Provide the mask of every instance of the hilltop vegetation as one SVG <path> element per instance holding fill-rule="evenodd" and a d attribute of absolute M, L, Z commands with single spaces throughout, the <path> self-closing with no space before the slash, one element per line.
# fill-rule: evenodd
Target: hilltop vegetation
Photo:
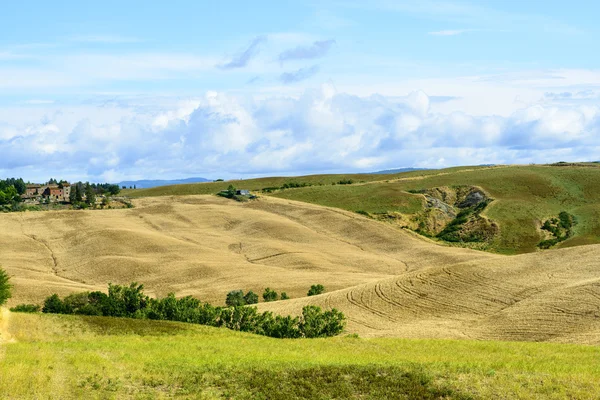
<path fill-rule="evenodd" d="M 180 398 L 287 399 L 320 398 L 377 399 L 487 399 L 491 398 L 548 399 L 592 399 L 600 390 L 600 372 L 596 366 L 600 351 L 597 347 L 570 345 L 473 341 L 340 338 L 301 340 L 279 340 L 228 330 L 180 323 L 117 318 L 6 313 L 1 317 L 9 319 L 8 330 L 0 334 L 11 334 L 14 343 L 0 345 L 0 393 L 9 393 L 16 398 L 32 398 L 52 396 L 63 399 L 88 398 Z"/>

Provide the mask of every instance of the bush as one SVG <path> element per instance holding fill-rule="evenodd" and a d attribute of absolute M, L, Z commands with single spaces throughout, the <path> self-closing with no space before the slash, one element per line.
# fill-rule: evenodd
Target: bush
<path fill-rule="evenodd" d="M 338 180 L 337 184 L 344 185 L 354 184 L 353 183 L 355 182 L 351 179 L 343 179 L 339 181 Z"/>
<path fill-rule="evenodd" d="M 0 306 L 5 304 L 7 300 L 11 297 L 11 292 L 12 286 L 10 283 L 10 278 L 6 272 L 1 268 L 0 269 Z"/>
<path fill-rule="evenodd" d="M 249 305 L 250 304 L 257 304 L 259 300 L 258 295 L 252 291 L 250 291 L 244 295 L 244 298 L 245 304 Z"/>
<path fill-rule="evenodd" d="M 280 296 L 281 301 L 282 300 L 287 300 L 291 298 L 287 295 L 287 293 L 286 292 L 282 292 Z"/>
<path fill-rule="evenodd" d="M 278 299 L 278 295 L 277 292 L 274 291 L 269 288 L 267 288 L 264 290 L 263 297 L 264 301 L 267 302 L 275 301 Z"/>
<path fill-rule="evenodd" d="M 16 306 L 11 308 L 10 309 L 11 312 L 16 312 L 33 313 L 40 312 L 41 308 L 40 305 L 32 304 L 20 304 Z"/>
<path fill-rule="evenodd" d="M 299 324 L 300 331 L 305 338 L 313 338 L 334 336 L 342 332 L 345 325 L 345 316 L 340 312 L 335 309 L 323 312 L 320 307 L 314 306 L 305 306 L 303 309 L 301 320 Z"/>
<path fill-rule="evenodd" d="M 226 305 L 231 307 L 238 306 L 242 306 L 246 304 L 245 298 L 242 290 L 233 290 L 228 293 L 226 299 Z"/>
<path fill-rule="evenodd" d="M 57 294 L 53 294 L 45 300 L 42 310 L 43 313 L 54 313 L 59 314 L 66 313 L 64 305 L 60 298 Z"/>
<path fill-rule="evenodd" d="M 123 316 L 141 319 L 164 320 L 186 322 L 218 327 L 264 335 L 277 338 L 322 337 L 337 335 L 344 329 L 345 316 L 337 310 L 323 311 L 318 307 L 312 306 L 304 307 L 302 317 L 282 316 L 274 316 L 269 312 L 259 313 L 256 307 L 237 306 L 227 307 L 215 307 L 207 303 L 203 304 L 198 300 L 190 296 L 177 299 L 172 292 L 164 298 L 150 299 L 142 293 L 143 286 L 136 283 L 127 286 L 109 285 L 109 295 L 99 292 L 85 292 L 69 295 L 63 300 L 55 293 L 45 300 L 42 312 L 47 313 L 77 314 L 111 316 Z M 39 310 L 39 306 L 31 305 L 21 305 L 21 310 Z M 277 293 L 268 288 L 266 288 L 267 298 L 276 298 Z M 257 300 L 257 295 L 250 291 L 241 298 L 250 297 Z M 238 300 L 242 290 L 229 292 Z"/>
<path fill-rule="evenodd" d="M 325 292 L 325 290 L 324 286 L 320 284 L 315 284 L 317 285 L 312 285 L 307 294 L 307 296 L 312 296 L 321 294 Z"/>

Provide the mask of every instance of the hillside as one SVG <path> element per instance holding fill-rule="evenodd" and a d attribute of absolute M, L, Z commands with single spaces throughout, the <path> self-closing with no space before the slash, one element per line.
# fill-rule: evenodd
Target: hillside
<path fill-rule="evenodd" d="M 49 396 L 62 399 L 95 398 L 174 398 L 293 399 L 316 398 L 362 399 L 534 399 L 595 398 L 600 389 L 600 372 L 597 365 L 600 349 L 591 346 L 504 342 L 390 339 L 369 339 L 350 337 L 304 340 L 281 340 L 189 324 L 114 318 L 4 313 L 0 316 L 0 326 L 6 326 L 6 331 L 0 330 L 0 393 L 15 398 L 45 398 Z M 5 333 L 13 337 L 12 343 L 1 343 Z"/>
<path fill-rule="evenodd" d="M 221 182 L 211 182 L 192 184 L 163 186 L 149 189 L 123 190 L 122 193 L 127 196 L 135 198 L 159 196 L 182 195 L 214 194 L 225 189 L 231 184 L 240 189 L 246 189 L 256 191 L 260 191 L 265 188 L 280 187 L 286 183 L 296 183 L 316 186 L 323 185 L 328 186 L 346 180 L 351 180 L 356 183 L 360 183 L 387 180 L 402 177 L 421 177 L 439 173 L 439 170 L 415 170 L 410 172 L 405 172 L 394 174 L 332 174 L 312 175 L 293 177 L 271 177 L 241 180 L 232 180 Z M 457 167 L 443 170 L 449 172 L 464 170 L 476 170 L 490 168 L 488 167 L 470 167 Z"/>
<path fill-rule="evenodd" d="M 156 197 L 135 200 L 136 208 L 113 210 L 39 212 L 0 214 L 0 248 L 5 249 L 2 253 L 2 265 L 14 277 L 15 295 L 11 302 L 39 301 L 53 292 L 63 294 L 82 289 L 105 289 L 107 282 L 126 283 L 135 280 L 144 283 L 151 294 L 164 295 L 172 291 L 181 296 L 191 294 L 210 302 L 223 303 L 227 292 L 236 289 L 253 290 L 260 293 L 267 286 L 295 297 L 304 296 L 311 284 L 326 282 L 329 289 L 340 289 L 371 281 L 390 277 L 427 266 L 432 262 L 454 263 L 467 260 L 494 257 L 488 254 L 436 246 L 411 235 L 353 213 L 276 199 L 266 198 L 244 204 L 214 196 L 183 196 L 179 197 Z"/>
<path fill-rule="evenodd" d="M 358 185 L 298 188 L 272 193 L 275 197 L 297 200 L 355 211 L 365 211 L 376 215 L 385 211 L 402 213 L 398 221 L 394 221 L 394 215 L 385 215 L 382 219 L 394 222 L 399 222 L 399 226 L 410 225 L 410 220 L 421 220 L 426 207 L 426 198 L 420 193 L 438 189 L 449 191 L 461 186 L 481 188 L 493 200 L 481 215 L 499 225 L 499 233 L 486 243 L 471 243 L 475 248 L 508 254 L 516 254 L 536 251 L 538 243 L 544 239 L 544 233 L 539 229 L 543 221 L 557 216 L 562 210 L 572 214 L 577 220 L 573 236 L 558 244 L 557 248 L 596 243 L 600 243 L 600 164 L 575 164 L 562 166 L 502 166 L 474 169 L 470 168 L 430 171 L 423 175 L 400 175 L 395 178 Z M 415 196 L 421 198 L 421 212 L 414 210 Z M 347 192 L 359 194 L 358 200 Z"/>
<path fill-rule="evenodd" d="M 1 246 L 3 265 L 14 278 L 15 296 L 10 303 L 37 302 L 55 291 L 60 294 L 93 289 L 104 290 L 107 282 L 126 283 L 136 280 L 145 284 L 148 293 L 162 296 L 174 291 L 178 296 L 191 295 L 216 304 L 222 304 L 228 291 L 236 289 L 251 290 L 260 293 L 266 287 L 287 292 L 293 300 L 264 304 L 260 307 L 285 314 L 298 312 L 303 304 L 312 303 L 341 309 L 349 317 L 348 331 L 366 336 L 386 336 L 553 341 L 583 343 L 599 343 L 600 284 L 597 262 L 600 256 L 600 245 L 577 247 L 512 256 L 505 256 L 461 248 L 442 246 L 411 232 L 347 211 L 269 197 L 243 203 L 212 196 L 181 196 L 137 199 L 135 209 L 0 214 Z M 323 283 L 328 288 L 328 294 L 306 298 L 307 289 L 314 283 Z"/>
<path fill-rule="evenodd" d="M 431 194 L 452 192 L 462 188 L 481 190 L 491 201 L 451 242 L 440 239 L 441 243 L 506 254 L 517 254 L 537 251 L 539 243 L 549 238 L 540 228 L 546 220 L 557 217 L 562 210 L 574 216 L 577 222 L 572 235 L 553 247 L 562 248 L 586 244 L 600 243 L 600 164 L 596 163 L 546 165 L 457 167 L 440 170 L 423 170 L 394 174 L 324 175 L 266 178 L 238 181 L 169 186 L 143 190 L 125 190 L 126 195 L 138 198 L 152 196 L 201 194 L 214 194 L 232 184 L 238 188 L 250 189 L 259 194 L 366 213 L 375 218 L 434 237 L 444 229 L 461 210 L 453 204 L 453 214 L 440 217 L 436 204 L 428 203 Z M 275 190 L 285 184 L 308 185 L 303 187 Z M 353 182 L 341 186 L 338 182 Z M 490 223 L 497 227 L 490 230 Z"/>

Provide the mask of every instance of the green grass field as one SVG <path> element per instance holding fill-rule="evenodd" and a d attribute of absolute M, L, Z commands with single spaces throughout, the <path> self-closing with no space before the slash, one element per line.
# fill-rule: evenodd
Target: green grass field
<path fill-rule="evenodd" d="M 562 167 L 550 166 L 510 166 L 472 170 L 468 169 L 441 170 L 436 174 L 430 173 L 417 178 L 413 175 L 409 177 L 399 176 L 394 180 L 375 182 L 362 185 L 352 185 L 341 190 L 337 187 L 312 187 L 292 189 L 272 194 L 277 197 L 303 201 L 351 210 L 364 210 L 370 212 L 380 212 L 385 207 L 387 211 L 412 212 L 415 203 L 410 203 L 407 191 L 447 186 L 469 185 L 481 187 L 495 199 L 483 214 L 499 223 L 501 233 L 488 249 L 502 253 L 511 254 L 535 251 L 541 239 L 536 224 L 564 210 L 576 216 L 578 221 L 574 236 L 557 247 L 563 247 L 600 242 L 600 165 Z M 408 205 L 403 208 L 396 204 Z"/>
<path fill-rule="evenodd" d="M 487 399 L 491 398 L 550 399 L 593 399 L 600 395 L 600 347 L 538 343 L 388 339 L 366 339 L 344 336 L 328 339 L 280 340 L 214 328 L 177 323 L 107 318 L 11 313 L 9 330 L 17 342 L 0 345 L 0 397 L 6 398 L 200 398 L 285 399 L 315 398 L 398 399 Z"/>
<path fill-rule="evenodd" d="M 163 186 L 147 189 L 126 189 L 121 192 L 123 195 L 134 198 L 156 196 L 183 195 L 214 194 L 225 189 L 231 184 L 240 189 L 246 189 L 256 191 L 269 187 L 279 187 L 286 183 L 292 182 L 316 185 L 325 185 L 329 186 L 341 180 L 351 180 L 357 183 L 379 181 L 393 179 L 400 177 L 417 177 L 426 176 L 439 173 L 439 170 L 424 170 L 420 171 L 413 171 L 397 174 L 333 174 L 311 175 L 295 177 L 272 177 L 241 180 L 232 180 L 224 182 L 212 182 Z M 484 169 L 487 167 L 458 167 L 443 170 L 447 172 L 452 172 L 467 169 Z"/>

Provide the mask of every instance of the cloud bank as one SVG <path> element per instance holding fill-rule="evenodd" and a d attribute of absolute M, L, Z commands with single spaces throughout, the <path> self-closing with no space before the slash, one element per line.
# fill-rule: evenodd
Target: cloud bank
<path fill-rule="evenodd" d="M 445 114 L 431 112 L 429 96 L 419 90 L 401 98 L 390 98 L 378 95 L 362 97 L 337 92 L 332 85 L 326 84 L 317 89 L 308 90 L 298 97 L 248 97 L 209 92 L 200 98 L 164 107 L 141 108 L 134 104 L 117 104 L 101 107 L 56 108 L 36 109 L 37 113 L 29 113 L 23 121 L 31 121 L 36 114 L 36 123 L 1 122 L 8 119 L 6 113 L 0 115 L 0 174 L 38 179 L 56 175 L 64 178 L 117 181 L 126 178 L 155 178 L 192 176 L 225 177 L 309 173 L 332 171 L 365 171 L 404 166 L 437 167 L 498 163 L 554 162 L 560 160 L 594 160 L 600 153 L 600 107 L 587 105 L 558 106 L 553 104 L 537 104 L 520 109 L 508 117 L 490 116 L 473 116 L 460 112 Z"/>

